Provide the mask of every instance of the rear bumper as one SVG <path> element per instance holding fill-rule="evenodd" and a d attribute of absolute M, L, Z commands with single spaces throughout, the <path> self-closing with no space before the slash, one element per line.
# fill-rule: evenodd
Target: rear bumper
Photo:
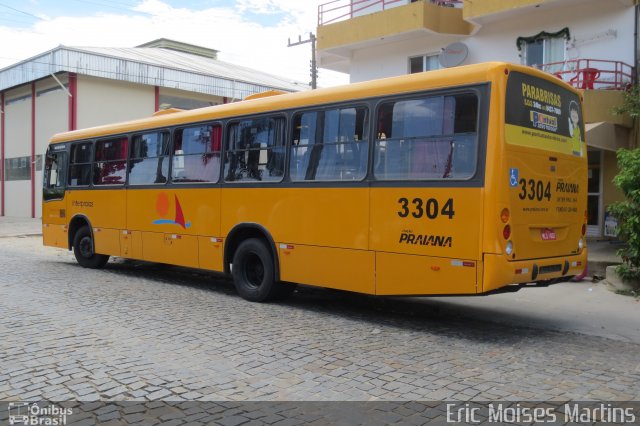
<path fill-rule="evenodd" d="M 587 265 L 587 251 L 586 247 L 580 254 L 547 258 L 516 261 L 508 261 L 505 255 L 489 254 L 484 255 L 482 282 L 478 287 L 481 293 L 489 292 L 508 285 L 557 279 L 581 274 Z"/>

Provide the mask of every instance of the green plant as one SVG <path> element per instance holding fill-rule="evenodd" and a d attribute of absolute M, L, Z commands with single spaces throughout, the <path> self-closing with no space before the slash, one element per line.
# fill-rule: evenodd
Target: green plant
<path fill-rule="evenodd" d="M 624 114 L 628 114 L 631 118 L 636 118 L 640 116 L 640 85 L 633 85 L 631 89 L 625 92 L 623 101 L 622 105 L 613 108 L 612 112 L 617 115 Z"/>
<path fill-rule="evenodd" d="M 626 200 L 612 204 L 608 209 L 618 220 L 618 236 L 627 242 L 618 252 L 624 262 L 615 270 L 623 279 L 634 280 L 640 280 L 640 149 L 627 150 L 622 149 L 617 152 L 618 164 L 620 171 L 613 181 L 625 196 Z"/>

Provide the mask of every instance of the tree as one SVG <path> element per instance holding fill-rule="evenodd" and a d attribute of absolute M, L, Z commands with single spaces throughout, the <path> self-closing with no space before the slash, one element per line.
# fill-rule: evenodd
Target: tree
<path fill-rule="evenodd" d="M 640 85 L 635 85 L 625 92 L 623 101 L 622 105 L 613 108 L 613 113 L 617 115 L 624 114 L 628 114 L 631 118 L 635 119 L 640 116 Z"/>
<path fill-rule="evenodd" d="M 623 192 L 626 200 L 612 204 L 608 209 L 619 221 L 618 236 L 628 244 L 617 252 L 621 257 L 624 263 L 615 270 L 623 279 L 632 280 L 640 280 L 640 149 L 627 150 L 622 149 L 617 152 L 618 164 L 620 171 L 613 181 L 616 186 Z"/>
<path fill-rule="evenodd" d="M 622 149 L 617 152 L 618 164 L 620 171 L 613 181 L 625 196 L 626 200 L 612 204 L 608 209 L 619 221 L 618 236 L 627 242 L 626 246 L 618 251 L 624 263 L 617 267 L 616 271 L 623 279 L 632 280 L 640 280 L 640 148 L 630 150 Z M 622 105 L 613 109 L 613 114 L 627 114 L 636 121 L 640 115 L 640 85 L 635 85 L 625 93 Z"/>

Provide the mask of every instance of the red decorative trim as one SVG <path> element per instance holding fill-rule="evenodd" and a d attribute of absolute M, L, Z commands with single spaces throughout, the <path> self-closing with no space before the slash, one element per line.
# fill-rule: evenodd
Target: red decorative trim
<path fill-rule="evenodd" d="M 77 75 L 74 73 L 69 73 L 68 76 L 69 87 L 69 91 L 71 95 L 69 98 L 69 106 L 68 110 L 69 120 L 69 130 L 77 130 Z"/>
<path fill-rule="evenodd" d="M 30 166 L 31 174 L 31 217 L 35 219 L 35 174 L 36 164 L 35 160 L 36 140 L 36 84 L 34 81 L 31 85 L 32 91 L 31 123 L 31 168 Z"/>
<path fill-rule="evenodd" d="M 4 111 L 5 107 L 5 92 L 0 92 L 0 108 L 2 112 L 0 114 L 0 169 L 1 173 L 0 178 L 0 216 L 5 216 L 5 169 L 4 171 L 5 163 L 5 115 Z"/>
<path fill-rule="evenodd" d="M 155 86 L 155 112 L 159 111 L 160 107 L 160 90 L 159 86 Z"/>

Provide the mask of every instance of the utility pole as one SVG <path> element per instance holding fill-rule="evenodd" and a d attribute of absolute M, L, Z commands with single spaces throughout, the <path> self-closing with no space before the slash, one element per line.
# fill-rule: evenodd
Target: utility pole
<path fill-rule="evenodd" d="M 316 57 L 316 37 L 314 33 L 309 33 L 309 38 L 303 41 L 300 35 L 298 42 L 291 43 L 290 38 L 288 40 L 288 47 L 291 47 L 307 43 L 311 43 L 312 51 L 312 57 L 310 65 L 311 71 L 310 75 L 311 77 L 311 85 L 312 89 L 317 89 L 317 74 L 318 76 Z"/>

